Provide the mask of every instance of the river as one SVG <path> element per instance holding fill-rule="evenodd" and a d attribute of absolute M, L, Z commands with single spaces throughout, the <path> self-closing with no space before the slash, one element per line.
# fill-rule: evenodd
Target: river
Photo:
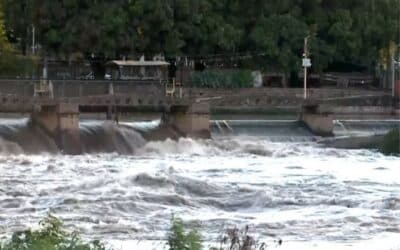
<path fill-rule="evenodd" d="M 206 242 L 216 242 L 226 228 L 249 226 L 251 232 L 258 240 L 267 242 L 271 249 L 400 249 L 400 158 L 383 155 L 373 150 L 346 150 L 321 147 L 315 138 L 300 129 L 288 129 L 283 133 L 279 124 L 274 133 L 263 134 L 256 130 L 251 133 L 215 134 L 212 140 L 181 139 L 177 141 L 147 142 L 136 139 L 134 153 L 90 153 L 78 156 L 68 156 L 55 153 L 26 153 L 21 148 L 12 153 L 8 145 L 0 156 L 0 235 L 34 226 L 49 212 L 62 218 L 68 228 L 79 230 L 85 238 L 99 238 L 114 245 L 118 249 L 165 249 L 164 243 L 172 215 L 180 216 L 185 222 L 198 228 Z M 14 121 L 1 128 L 3 137 L 15 133 L 22 121 Z M 279 248 L 275 243 L 276 239 L 282 239 L 283 243 Z M 85 124 L 86 130 L 93 125 Z"/>

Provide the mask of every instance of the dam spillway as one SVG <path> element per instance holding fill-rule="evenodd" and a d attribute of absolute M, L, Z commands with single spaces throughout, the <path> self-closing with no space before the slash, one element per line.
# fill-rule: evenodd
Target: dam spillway
<path fill-rule="evenodd" d="M 118 125 L 111 121 L 81 119 L 79 125 L 80 146 L 82 154 L 110 153 L 114 152 L 119 154 L 134 155 L 150 141 L 164 141 L 168 138 L 178 141 L 181 136 L 172 126 L 163 126 L 161 120 L 147 121 L 121 121 Z M 312 142 L 319 141 L 320 137 L 314 135 L 300 122 L 296 120 L 211 120 L 209 126 L 213 140 L 234 136 L 262 136 L 273 142 Z M 58 154 L 62 152 L 57 145 L 55 139 L 46 132 L 43 128 L 32 123 L 29 118 L 7 119 L 3 117 L 0 121 L 0 153 L 7 154 L 36 154 L 47 153 Z M 392 129 L 400 126 L 400 121 L 396 120 L 341 120 L 335 121 L 334 132 L 336 137 L 351 137 L 381 135 Z M 221 131 L 217 124 L 226 122 L 231 130 L 224 129 Z"/>

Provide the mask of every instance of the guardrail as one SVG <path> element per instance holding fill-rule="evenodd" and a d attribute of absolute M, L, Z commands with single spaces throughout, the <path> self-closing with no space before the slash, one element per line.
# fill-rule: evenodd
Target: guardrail
<path fill-rule="evenodd" d="M 146 81 L 140 80 L 136 81 L 123 81 L 125 80 L 118 81 L 112 80 L 108 81 L 102 80 L 101 81 L 95 80 L 49 80 L 52 86 L 54 97 L 75 97 L 88 96 L 105 95 L 113 93 L 114 94 L 135 94 L 156 96 L 165 96 L 164 82 L 156 81 Z M 35 85 L 39 84 L 41 80 L 10 79 L 0 79 L 0 94 L 5 95 L 13 95 L 30 97 L 34 96 Z"/>

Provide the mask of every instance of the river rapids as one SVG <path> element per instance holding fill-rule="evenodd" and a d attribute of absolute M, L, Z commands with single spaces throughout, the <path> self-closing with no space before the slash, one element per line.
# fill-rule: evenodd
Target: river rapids
<path fill-rule="evenodd" d="M 1 127 L 0 182 L 0 235 L 8 235 L 12 232 L 35 226 L 46 214 L 51 213 L 62 219 L 68 228 L 78 230 L 85 238 L 102 240 L 114 245 L 118 249 L 165 249 L 164 241 L 173 215 L 181 217 L 185 223 L 198 228 L 206 242 L 216 242 L 226 228 L 248 226 L 257 239 L 273 242 L 278 238 L 283 240 L 283 245 L 279 247 L 271 243 L 269 249 L 400 249 L 400 158 L 385 156 L 373 150 L 346 150 L 321 147 L 311 136 L 292 136 L 286 140 L 278 140 L 266 135 L 215 135 L 212 140 L 181 139 L 177 141 L 148 142 L 136 130 L 126 127 L 113 134 L 113 138 L 105 136 L 109 131 L 101 125 L 88 123 L 81 128 L 87 153 L 79 156 L 68 156 L 57 153 L 51 141 L 29 133 L 16 135 L 23 127 L 19 122 L 9 122 Z"/>

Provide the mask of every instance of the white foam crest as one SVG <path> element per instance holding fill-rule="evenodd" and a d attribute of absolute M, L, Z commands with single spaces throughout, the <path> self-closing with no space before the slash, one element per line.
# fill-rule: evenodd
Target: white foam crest
<path fill-rule="evenodd" d="M 263 157 L 284 157 L 312 153 L 312 150 L 308 149 L 301 149 L 300 144 L 295 144 L 292 146 L 288 147 L 286 143 L 282 143 L 272 142 L 265 138 L 261 140 L 256 137 L 247 137 L 231 138 L 217 138 L 206 140 L 201 139 L 183 138 L 176 140 L 168 139 L 164 141 L 155 141 L 146 143 L 144 147 L 140 148 L 136 151 L 136 155 L 143 156 L 164 156 L 168 155 L 173 156 L 186 155 L 209 156 L 246 155 L 251 155 Z"/>
<path fill-rule="evenodd" d="M 181 138 L 177 141 L 169 139 L 163 141 L 159 141 L 149 142 L 143 147 L 137 150 L 137 155 L 210 155 L 215 155 L 219 150 L 211 145 L 210 140 L 197 140 L 189 138 Z"/>

